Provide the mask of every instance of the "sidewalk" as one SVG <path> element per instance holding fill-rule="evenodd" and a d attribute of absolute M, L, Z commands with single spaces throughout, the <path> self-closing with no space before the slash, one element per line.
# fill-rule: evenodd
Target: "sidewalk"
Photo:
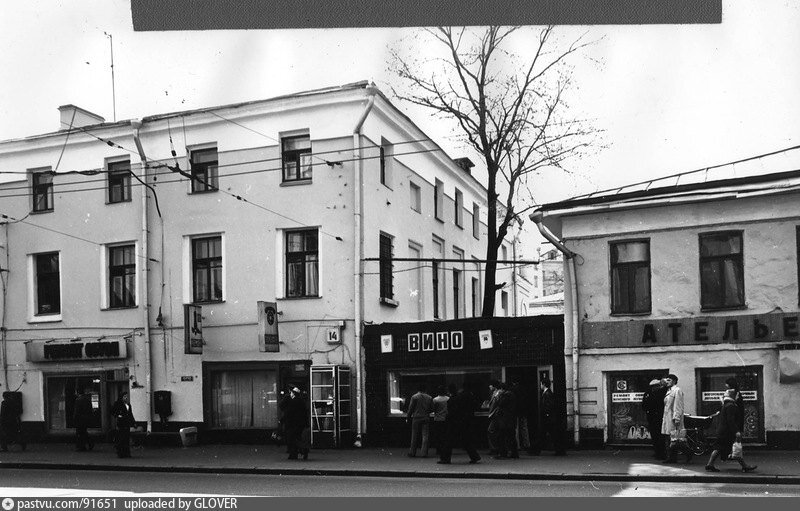
<path fill-rule="evenodd" d="M 176 447 L 149 447 L 133 448 L 131 459 L 117 459 L 112 444 L 99 444 L 91 452 L 76 452 L 70 444 L 33 444 L 23 453 L 15 444 L 9 452 L 0 452 L 0 468 L 10 468 L 181 472 L 351 476 L 464 478 L 484 479 L 558 480 L 745 483 L 772 484 L 800 484 L 800 451 L 781 451 L 753 450 L 747 454 L 747 463 L 759 465 L 756 472 L 743 474 L 737 462 L 718 462 L 719 473 L 710 473 L 703 470 L 707 458 L 695 458 L 691 464 L 665 465 L 652 458 L 649 450 L 593 450 L 569 451 L 566 457 L 557 457 L 545 452 L 537 457 L 522 454 L 519 460 L 495 460 L 481 451 L 483 458 L 479 464 L 468 464 L 466 455 L 455 450 L 452 465 L 439 465 L 433 451 L 428 458 L 407 458 L 405 448 L 328 449 L 312 451 L 308 461 L 286 460 L 285 447 L 270 445 L 203 445 L 186 448 Z"/>

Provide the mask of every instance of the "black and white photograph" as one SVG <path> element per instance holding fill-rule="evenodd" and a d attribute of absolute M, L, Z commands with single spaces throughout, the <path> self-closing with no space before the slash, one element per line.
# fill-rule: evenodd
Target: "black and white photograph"
<path fill-rule="evenodd" d="M 365 2 L 338 2 L 347 6 L 335 19 L 295 11 L 283 26 L 275 20 L 287 9 L 309 8 L 307 1 L 179 2 L 149 8 L 146 0 L 5 0 L 0 5 L 0 499 L 4 511 L 48 506 L 76 509 L 263 509 L 253 497 L 455 497 L 799 497 L 800 486 L 800 4 L 791 0 L 711 0 L 639 3 L 652 9 L 650 18 L 635 9 L 576 15 L 570 11 L 458 13 L 458 1 L 381 5 L 377 19 Z"/>

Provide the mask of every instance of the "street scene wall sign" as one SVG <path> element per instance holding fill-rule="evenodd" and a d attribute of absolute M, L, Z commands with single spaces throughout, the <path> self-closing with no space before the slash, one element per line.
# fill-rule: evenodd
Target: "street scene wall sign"
<path fill-rule="evenodd" d="M 32 341 L 26 344 L 26 357 L 28 362 L 54 362 L 72 360 L 124 359 L 128 357 L 125 340 L 104 340 L 91 342 L 76 341 L 66 342 L 38 341 Z"/>

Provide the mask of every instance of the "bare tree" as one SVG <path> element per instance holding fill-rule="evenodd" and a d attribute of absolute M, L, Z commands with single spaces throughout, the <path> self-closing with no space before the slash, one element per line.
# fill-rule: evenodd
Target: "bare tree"
<path fill-rule="evenodd" d="M 457 122 L 469 145 L 480 154 L 488 174 L 488 236 L 482 317 L 493 316 L 496 291 L 503 286 L 496 283 L 497 253 L 513 222 L 522 222 L 524 213 L 536 206 L 528 179 L 549 167 L 567 171 L 563 164 L 568 158 L 579 156 L 589 145 L 595 130 L 586 127 L 583 121 L 565 119 L 565 94 L 572 84 L 567 58 L 588 45 L 579 39 L 557 51 L 552 49 L 553 28 L 548 26 L 539 32 L 533 56 L 523 63 L 503 46 L 510 46 L 510 37 L 518 28 L 489 27 L 478 33 L 465 29 L 441 27 L 425 31 L 445 53 L 445 57 L 422 62 L 394 51 L 391 68 L 404 82 L 406 91 L 392 90 L 398 98 L 426 107 Z M 427 68 L 435 65 L 428 75 Z"/>

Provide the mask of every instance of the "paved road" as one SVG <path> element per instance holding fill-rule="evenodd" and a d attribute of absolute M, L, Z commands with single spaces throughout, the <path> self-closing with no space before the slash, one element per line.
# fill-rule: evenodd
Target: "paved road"
<path fill-rule="evenodd" d="M 698 484 L 581 482 L 544 482 L 487 480 L 351 477 L 237 475 L 138 473 L 115 472 L 40 470 L 3 470 L 0 485 L 0 496 L 125 496 L 168 495 L 212 495 L 319 496 L 451 496 L 469 497 L 498 496 L 606 496 L 800 496 L 800 486 L 780 485 Z"/>

